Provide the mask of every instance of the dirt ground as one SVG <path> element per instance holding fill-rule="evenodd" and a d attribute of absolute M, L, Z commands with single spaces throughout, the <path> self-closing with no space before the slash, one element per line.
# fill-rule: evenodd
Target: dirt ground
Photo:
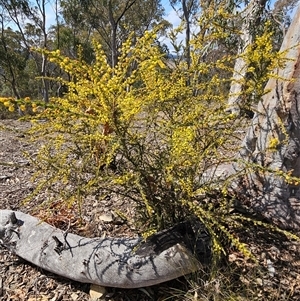
<path fill-rule="evenodd" d="M 29 141 L 26 131 L 30 128 L 30 122 L 23 122 L 13 119 L 1 119 L 0 124 L 0 209 L 18 210 L 44 219 L 54 226 L 64 229 L 71 224 L 71 232 L 88 237 L 94 237 L 108 235 L 116 237 L 136 235 L 134 226 L 128 222 L 124 222 L 112 214 L 113 210 L 119 208 L 127 217 L 132 215 L 130 203 L 124 201 L 111 196 L 103 200 L 98 200 L 93 197 L 86 200 L 82 207 L 82 218 L 80 222 L 75 210 L 60 207 L 59 199 L 50 206 L 55 215 L 47 216 L 48 208 L 39 205 L 48 197 L 42 193 L 33 198 L 28 202 L 23 201 L 34 192 L 36 184 L 32 179 L 34 173 L 31 162 L 24 154 L 27 153 L 34 157 L 38 148 Z M 95 289 L 88 284 L 77 283 L 40 269 L 10 253 L 0 245 L 0 301 L 9 300 L 13 301 L 18 300 L 49 300 L 53 301 L 66 300 L 74 301 L 79 300 L 93 300 L 92 296 Z M 122 289 L 106 288 L 104 296 L 101 300 L 121 301 L 126 300 L 134 301 L 153 300 L 162 300 L 165 296 L 171 282 L 150 288 L 126 290 Z"/>
<path fill-rule="evenodd" d="M 188 287 L 192 280 L 188 278 L 179 279 L 153 287 L 131 290 L 108 288 L 101 300 L 111 300 L 118 301 L 125 300 L 134 301 L 163 300 L 169 297 L 169 300 L 224 300 L 222 290 L 231 286 L 231 291 L 236 292 L 237 300 L 300 300 L 300 242 L 290 242 L 283 236 L 258 229 L 253 227 L 246 233 L 242 233 L 242 240 L 248 245 L 260 264 L 260 268 L 256 269 L 235 250 L 228 254 L 228 260 L 223 274 L 219 273 L 213 281 L 204 283 L 196 289 L 190 289 L 189 294 L 179 293 L 175 290 Z M 43 201 L 43 194 L 37 196 L 30 202 L 25 203 L 22 201 L 33 192 L 36 183 L 32 182 L 33 169 L 29 160 L 24 155 L 24 151 L 35 156 L 36 148 L 28 139 L 24 131 L 29 128 L 30 123 L 9 119 L 0 121 L 0 209 L 20 210 L 44 218 L 47 211 L 36 206 Z M 51 301 L 68 300 L 92 300 L 91 295 L 94 289 L 88 284 L 82 284 L 55 275 L 36 267 L 7 251 L 0 244 L 0 300 L 47 300 Z M 105 233 L 118 236 L 129 235 L 134 235 L 134 226 L 116 219 L 110 214 L 114 207 L 120 207 L 125 214 L 130 214 L 130 204 L 125 204 L 121 201 L 112 197 L 102 201 L 92 198 L 84 204 L 83 219 L 79 225 L 78 219 L 71 210 L 54 208 L 56 215 L 48 219 L 53 225 L 63 228 L 71 222 L 71 231 L 84 236 L 99 236 Z M 206 296 L 213 295 L 208 292 L 209 288 L 214 290 L 214 296 L 219 295 L 219 299 L 211 297 L 198 297 L 207 290 Z M 229 273 L 230 277 L 224 280 L 224 274 Z"/>

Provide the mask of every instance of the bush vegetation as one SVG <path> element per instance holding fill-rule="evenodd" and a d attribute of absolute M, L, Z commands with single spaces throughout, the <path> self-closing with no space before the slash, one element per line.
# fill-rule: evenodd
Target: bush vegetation
<path fill-rule="evenodd" d="M 65 204 L 70 205 L 76 203 L 80 209 L 88 195 L 97 195 L 100 199 L 113 192 L 135 202 L 135 220 L 141 233 L 146 236 L 184 220 L 196 217 L 203 223 L 211 235 L 216 259 L 224 250 L 224 240 L 234 245 L 245 255 L 251 257 L 250 252 L 234 233 L 235 229 L 240 229 L 247 218 L 238 213 L 233 214 L 233 197 L 230 192 L 231 178 L 220 181 L 214 178 L 203 177 L 210 169 L 222 164 L 234 162 L 245 120 L 225 113 L 235 58 L 226 52 L 217 53 L 218 59 L 213 63 L 203 60 L 203 48 L 213 45 L 230 38 L 231 33 L 215 21 L 210 34 L 204 36 L 198 35 L 192 40 L 191 65 L 183 61 L 172 65 L 155 43 L 156 31 L 148 32 L 133 45 L 130 38 L 124 43 L 116 67 L 110 67 L 101 46 L 94 41 L 94 60 L 92 64 L 86 63 L 83 58 L 73 59 L 64 56 L 58 51 L 39 50 L 66 72 L 70 81 L 62 77 L 56 79 L 69 89 L 63 97 L 53 98 L 47 103 L 26 99 L 15 101 L 11 99 L 2 99 L 2 104 L 12 111 L 18 107 L 24 111 L 30 109 L 35 114 L 29 118 L 33 125 L 31 132 L 33 140 L 41 141 L 42 145 L 36 158 L 32 158 L 36 169 L 35 177 L 41 179 L 34 195 L 43 190 L 58 189 Z M 266 24 L 264 33 L 242 54 L 249 64 L 247 86 L 242 95 L 253 105 L 265 92 L 263 86 L 276 68 L 282 66 L 282 55 L 273 49 L 271 28 Z M 207 14 L 202 22 L 208 22 L 214 16 Z M 227 18 L 223 13 L 220 8 L 219 17 Z"/>

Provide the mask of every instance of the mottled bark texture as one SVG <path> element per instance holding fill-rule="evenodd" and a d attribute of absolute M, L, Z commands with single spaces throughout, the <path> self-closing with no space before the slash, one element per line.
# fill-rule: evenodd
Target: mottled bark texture
<path fill-rule="evenodd" d="M 240 114 L 241 107 L 242 107 L 246 104 L 242 103 L 241 97 L 243 89 L 243 79 L 246 77 L 248 65 L 247 63 L 241 55 L 246 49 L 253 41 L 255 33 L 254 28 L 260 23 L 261 16 L 266 4 L 267 0 L 251 0 L 247 7 L 241 13 L 242 25 L 240 39 L 240 43 L 238 51 L 238 57 L 235 62 L 234 71 L 233 73 L 228 102 L 228 111 L 236 114 Z"/>
<path fill-rule="evenodd" d="M 177 225 L 171 229 L 161 232 L 151 237 L 145 243 L 139 238 L 134 239 L 126 238 L 86 238 L 60 230 L 30 215 L 9 210 L 0 210 L 0 241 L 2 245 L 19 256 L 39 267 L 65 277 L 84 283 L 92 283 L 104 286 L 127 288 L 133 288 L 149 286 L 173 279 L 197 270 L 205 263 L 209 261 L 210 255 L 209 235 L 202 229 L 197 229 L 189 223 L 184 223 Z"/>
<path fill-rule="evenodd" d="M 300 72 L 300 4 L 282 44 L 281 51 L 287 50 L 286 57 L 291 59 L 285 63 L 285 67 L 278 70 L 278 76 L 285 79 L 270 79 L 265 89 L 270 92 L 264 96 L 263 100 L 259 103 L 251 125 L 246 134 L 238 158 L 247 163 L 258 164 L 256 169 L 249 168 L 249 172 L 234 185 L 239 196 L 250 207 L 261 214 L 270 221 L 285 229 L 300 229 L 300 196 L 299 185 L 290 184 L 281 177 L 266 170 L 274 170 L 290 172 L 292 176 L 300 176 Z"/>

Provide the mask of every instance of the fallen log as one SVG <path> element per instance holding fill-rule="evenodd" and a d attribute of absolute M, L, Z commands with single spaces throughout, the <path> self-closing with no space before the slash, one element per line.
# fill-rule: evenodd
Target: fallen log
<path fill-rule="evenodd" d="M 196 239 L 196 233 L 188 222 L 180 224 L 152 236 L 145 242 L 140 238 L 85 238 L 54 227 L 30 215 L 10 210 L 0 210 L 0 244 L 22 258 L 41 268 L 51 272 L 79 282 L 97 284 L 103 286 L 126 288 L 135 288 L 148 286 L 164 282 L 198 270 L 210 258 L 210 250 L 208 240 L 208 236 L 203 230 Z M 193 243 L 193 239 L 198 242 Z"/>

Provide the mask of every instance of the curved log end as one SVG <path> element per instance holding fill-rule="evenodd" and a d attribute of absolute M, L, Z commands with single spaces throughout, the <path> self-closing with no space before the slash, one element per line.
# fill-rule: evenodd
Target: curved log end
<path fill-rule="evenodd" d="M 158 284 L 198 270 L 210 256 L 208 238 L 196 241 L 196 235 L 190 223 L 183 223 L 154 235 L 144 242 L 140 239 L 120 238 L 85 238 L 56 228 L 34 217 L 24 213 L 7 210 L 0 210 L 0 237 L 4 245 L 17 255 L 41 268 L 62 276 L 81 282 L 97 284 L 103 286 L 110 286 L 124 288 L 134 288 Z M 199 260 L 193 255 L 193 250 L 198 250 Z"/>

